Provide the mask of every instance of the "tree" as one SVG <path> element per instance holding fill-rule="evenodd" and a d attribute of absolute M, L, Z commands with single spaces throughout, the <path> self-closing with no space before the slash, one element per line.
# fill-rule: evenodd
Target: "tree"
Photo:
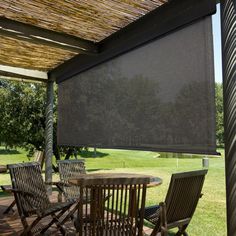
<path fill-rule="evenodd" d="M 5 143 L 5 145 L 10 147 L 15 146 L 19 146 L 27 148 L 34 148 L 41 151 L 44 147 L 44 139 L 45 117 L 45 87 L 40 84 L 35 84 L 3 80 L 0 80 L 0 108 L 1 106 L 0 115 L 0 141 Z"/>
<path fill-rule="evenodd" d="M 29 157 L 33 154 L 35 150 L 43 150 L 45 146 L 45 127 L 46 89 L 46 85 L 36 83 L 34 84 L 0 79 L 0 142 L 4 142 L 6 147 L 22 147 L 29 151 Z M 64 153 L 67 160 L 75 151 L 78 152 L 81 148 L 62 147 L 58 147 L 57 142 L 57 89 L 55 89 L 54 110 L 54 127 L 53 150 L 55 156 L 57 160 L 61 160 L 61 155 Z"/>
<path fill-rule="evenodd" d="M 216 111 L 216 131 L 217 145 L 222 146 L 224 145 L 224 135 L 223 118 L 223 87 L 221 83 L 216 83 L 215 86 L 215 93 Z"/>

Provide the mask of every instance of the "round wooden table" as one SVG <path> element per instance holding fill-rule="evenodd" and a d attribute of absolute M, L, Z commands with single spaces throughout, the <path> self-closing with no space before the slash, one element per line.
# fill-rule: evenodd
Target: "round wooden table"
<path fill-rule="evenodd" d="M 162 184 L 162 179 L 158 177 L 155 177 L 150 175 L 146 175 L 129 173 L 95 173 L 91 174 L 83 174 L 79 175 L 79 177 L 75 179 L 76 178 L 69 179 L 69 183 L 73 185 L 80 185 L 86 183 L 86 185 L 99 183 L 98 184 L 118 184 L 122 183 L 125 184 L 127 180 L 131 181 L 130 180 L 138 178 L 140 179 L 140 183 L 146 183 L 148 188 L 158 186 Z"/>

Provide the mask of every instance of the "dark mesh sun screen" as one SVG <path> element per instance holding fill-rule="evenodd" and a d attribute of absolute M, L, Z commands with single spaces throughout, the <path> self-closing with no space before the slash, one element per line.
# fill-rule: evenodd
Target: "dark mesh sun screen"
<path fill-rule="evenodd" d="M 215 124 L 213 49 L 213 43 L 211 23 L 211 16 L 203 19 L 165 36 L 94 67 L 71 78 L 59 84 L 58 127 L 58 141 L 60 145 L 131 149 L 166 151 L 193 153 L 216 153 Z"/>

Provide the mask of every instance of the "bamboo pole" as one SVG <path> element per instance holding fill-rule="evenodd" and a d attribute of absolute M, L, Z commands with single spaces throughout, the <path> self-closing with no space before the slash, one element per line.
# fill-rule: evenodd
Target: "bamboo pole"
<path fill-rule="evenodd" d="M 236 66 L 236 47 L 235 49 L 236 41 L 236 0 L 222 0 L 221 3 L 221 18 L 222 40 L 222 48 L 223 76 L 223 82 L 224 104 L 224 116 L 225 138 L 225 160 L 226 182 L 226 189 L 227 211 L 227 236 L 236 236 L 236 193 L 235 189 L 236 189 L 236 130 Z"/>
<path fill-rule="evenodd" d="M 47 98 L 46 105 L 46 120 L 45 139 L 45 181 L 48 182 L 52 182 L 52 166 L 53 146 L 53 106 L 54 96 L 53 89 L 54 83 L 53 81 L 49 81 L 47 84 Z M 50 193 L 51 195 L 52 189 L 51 185 L 47 185 L 47 189 L 49 195 Z"/>

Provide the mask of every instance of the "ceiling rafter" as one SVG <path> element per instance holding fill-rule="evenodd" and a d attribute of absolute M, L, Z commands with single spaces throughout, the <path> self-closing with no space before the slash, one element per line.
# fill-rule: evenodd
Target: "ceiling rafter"
<path fill-rule="evenodd" d="M 70 51 L 79 53 L 90 54 L 96 54 L 98 51 L 96 44 L 94 42 L 79 38 L 68 34 L 56 32 L 51 30 L 45 29 L 35 26 L 23 23 L 3 17 L 0 17 L 0 35 L 36 44 L 45 45 Z"/>
<path fill-rule="evenodd" d="M 3 76 L 3 78 L 7 78 L 11 79 L 12 78 L 16 78 L 25 80 L 36 81 L 46 82 L 48 80 L 48 76 L 46 72 L 44 72 L 36 70 L 32 70 L 21 68 L 14 67 L 2 65 L 0 65 L 0 76 Z"/>

